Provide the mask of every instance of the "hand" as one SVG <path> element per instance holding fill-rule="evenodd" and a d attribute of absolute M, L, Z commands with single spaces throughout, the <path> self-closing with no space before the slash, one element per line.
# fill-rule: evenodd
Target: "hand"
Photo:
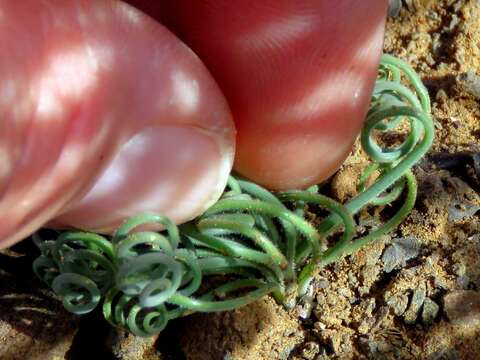
<path fill-rule="evenodd" d="M 273 189 L 304 187 L 323 180 L 334 172 L 347 155 L 366 113 L 381 51 L 387 0 L 355 1 L 305 0 L 294 2 L 288 0 L 236 1 L 225 0 L 129 1 L 167 26 L 199 56 L 201 61 L 175 36 L 155 21 L 119 1 L 5 0 L 0 3 L 0 115 L 0 247 L 9 246 L 46 224 L 77 227 L 97 231 L 111 231 L 125 218 L 138 212 L 155 211 L 182 223 L 201 213 L 217 199 L 223 190 L 235 156 L 235 168 L 239 173 Z"/>

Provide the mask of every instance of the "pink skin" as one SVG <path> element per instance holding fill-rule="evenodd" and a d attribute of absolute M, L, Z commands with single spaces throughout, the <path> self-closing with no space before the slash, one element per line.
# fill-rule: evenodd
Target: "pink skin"
<path fill-rule="evenodd" d="M 368 108 L 381 54 L 388 0 L 300 0 L 178 0 L 172 1 L 128 0 L 133 4 L 159 19 L 197 53 L 210 70 L 226 96 L 232 111 L 237 131 L 237 149 L 234 168 L 241 174 L 272 189 L 304 188 L 324 180 L 335 172 L 351 150 L 352 145 L 361 128 Z"/>
<path fill-rule="evenodd" d="M 0 57 L 0 118 L 7 119 L 0 122 L 0 247 L 6 247 L 28 235 L 56 216 L 55 224 L 101 231 L 112 231 L 125 218 L 141 211 L 153 211 L 167 215 L 177 222 L 184 222 L 201 213 L 221 195 L 233 162 L 235 131 L 228 106 L 218 87 L 201 62 L 190 50 L 165 28 L 129 5 L 115 1 L 1 0 L 0 5 L 0 52 L 9 55 Z"/>
<path fill-rule="evenodd" d="M 227 104 L 216 84 L 197 57 L 174 36 L 159 24 L 122 3 L 111 0 L 0 0 L 0 52 L 9 56 L 0 57 L 0 117 L 8 120 L 0 122 L 0 248 L 8 246 L 28 235 L 46 223 L 109 232 L 126 217 L 142 211 L 155 211 L 168 216 L 178 223 L 193 218 L 214 202 L 222 192 L 233 161 L 235 132 Z M 232 1 L 228 0 L 131 0 L 133 4 L 164 23 L 193 49 L 207 66 L 228 100 L 238 132 L 235 165 L 237 171 L 273 189 L 298 188 L 319 182 L 333 173 L 347 155 L 365 117 L 381 52 L 387 0 L 356 1 L 352 0 L 261 0 Z"/>

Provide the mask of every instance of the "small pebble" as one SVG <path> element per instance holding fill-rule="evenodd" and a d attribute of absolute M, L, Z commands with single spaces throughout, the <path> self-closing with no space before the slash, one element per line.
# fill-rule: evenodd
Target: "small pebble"
<path fill-rule="evenodd" d="M 370 287 L 364 286 L 360 286 L 357 290 L 359 295 L 363 297 L 363 296 L 368 295 L 370 291 Z"/>
<path fill-rule="evenodd" d="M 338 353 L 340 351 L 341 339 L 340 335 L 337 333 L 335 333 L 331 335 L 329 339 L 329 344 L 331 347 L 334 353 Z"/>
<path fill-rule="evenodd" d="M 358 280 L 353 271 L 351 269 L 348 273 L 348 284 L 352 287 L 357 287 L 358 285 Z"/>
<path fill-rule="evenodd" d="M 361 274 L 361 276 L 363 283 L 371 284 L 375 281 L 380 273 L 381 269 L 379 266 L 371 265 L 367 265 L 362 269 Z"/>
<path fill-rule="evenodd" d="M 408 296 L 404 294 L 398 294 L 400 295 L 395 295 L 391 297 L 386 301 L 387 305 L 391 308 L 396 316 L 400 316 L 403 315 L 407 308 L 408 304 Z"/>
<path fill-rule="evenodd" d="M 389 0 L 388 15 L 388 16 L 393 17 L 397 17 L 399 14 L 402 7 L 402 0 Z"/>
<path fill-rule="evenodd" d="M 351 291 L 349 289 L 342 287 L 337 289 L 337 293 L 346 298 L 349 299 L 352 297 Z"/>
<path fill-rule="evenodd" d="M 302 355 L 304 359 L 310 360 L 314 360 L 317 355 L 320 351 L 320 347 L 318 343 L 311 341 L 306 343 L 305 343 L 302 350 Z"/>
<path fill-rule="evenodd" d="M 459 119 L 455 117 L 449 117 L 450 122 L 455 129 L 459 129 L 459 128 L 464 126 L 460 119 Z"/>
<path fill-rule="evenodd" d="M 480 76 L 476 74 L 474 70 L 469 70 L 469 71 L 459 76 L 458 75 L 457 81 L 459 81 L 464 87 L 467 91 L 477 99 L 480 100 Z"/>
<path fill-rule="evenodd" d="M 357 329 L 357 331 L 361 334 L 367 334 L 375 323 L 376 319 L 373 317 L 367 317 L 361 322 Z"/>
<path fill-rule="evenodd" d="M 426 15 L 428 19 L 435 21 L 440 20 L 440 17 L 438 13 L 434 11 L 430 10 L 429 10 Z"/>
<path fill-rule="evenodd" d="M 315 286 L 319 289 L 327 289 L 329 286 L 329 282 L 326 280 L 319 280 L 319 281 L 315 283 Z"/>
<path fill-rule="evenodd" d="M 307 290 L 307 293 L 303 296 L 301 298 L 297 306 L 299 310 L 299 316 L 302 320 L 306 320 L 310 318 L 314 305 L 314 299 L 313 295 L 314 291 L 313 285 L 310 285 Z"/>
<path fill-rule="evenodd" d="M 426 287 L 425 283 L 421 283 L 415 290 L 412 297 L 410 304 L 407 310 L 403 315 L 405 323 L 409 324 L 413 324 L 416 320 L 418 316 L 420 309 L 424 302 L 426 297 Z"/>
<path fill-rule="evenodd" d="M 374 297 L 367 299 L 364 301 L 363 301 L 361 305 L 364 309 L 365 313 L 369 314 L 370 315 L 372 314 L 376 307 L 376 301 Z"/>
<path fill-rule="evenodd" d="M 437 305 L 434 301 L 427 297 L 424 302 L 423 304 L 422 315 L 422 320 L 424 324 L 428 325 L 432 324 L 437 315 L 439 311 L 439 305 Z"/>
<path fill-rule="evenodd" d="M 397 268 L 400 268 L 406 266 L 406 262 L 411 259 L 416 257 L 419 253 L 420 249 L 420 245 L 417 239 L 410 237 L 408 238 L 399 238 L 393 240 L 393 244 L 388 247 L 384 252 L 382 256 L 382 260 L 384 264 L 384 271 L 388 273 Z"/>
<path fill-rule="evenodd" d="M 467 202 L 463 202 L 456 200 L 451 203 L 448 209 L 448 217 L 449 221 L 457 221 L 474 215 L 480 210 L 480 206 Z"/>

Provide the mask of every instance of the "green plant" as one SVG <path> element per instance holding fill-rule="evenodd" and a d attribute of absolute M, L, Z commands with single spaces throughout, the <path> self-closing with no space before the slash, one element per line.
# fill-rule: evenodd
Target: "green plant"
<path fill-rule="evenodd" d="M 33 237 L 42 254 L 33 264 L 35 273 L 63 299 L 64 306 L 71 312 L 82 314 L 92 310 L 103 301 L 103 314 L 114 326 L 123 326 L 138 336 L 148 336 L 161 331 L 170 320 L 197 311 L 206 312 L 230 310 L 247 304 L 269 293 L 279 302 L 288 305 L 305 292 L 316 273 L 324 266 L 355 251 L 398 226 L 414 206 L 417 186 L 411 168 L 428 150 L 433 140 L 434 129 L 430 116 L 430 105 L 427 92 L 417 75 L 406 63 L 385 54 L 382 59 L 370 109 L 361 136 L 361 145 L 372 161 L 358 181 L 359 195 L 343 205 L 319 193 L 316 186 L 304 191 L 290 191 L 274 194 L 256 184 L 231 176 L 227 189 L 220 200 L 194 221 L 178 227 L 166 218 L 156 214 L 144 214 L 133 217 L 124 223 L 109 240 L 97 234 L 78 232 L 64 232 L 54 241 Z M 390 204 L 401 198 L 403 203 L 389 220 L 365 236 L 355 237 L 354 215 L 364 207 Z M 406 119 L 409 123 L 410 131 L 401 145 L 394 148 L 382 148 L 375 141 L 375 133 L 390 131 Z M 304 209 L 307 204 L 318 206 L 329 212 L 317 228 L 306 219 Z M 162 232 L 132 231 L 139 226 L 153 223 L 160 224 L 166 229 Z M 375 170 L 380 174 L 373 184 L 367 187 L 367 181 Z M 334 233 L 338 239 L 334 244 L 326 239 Z"/>

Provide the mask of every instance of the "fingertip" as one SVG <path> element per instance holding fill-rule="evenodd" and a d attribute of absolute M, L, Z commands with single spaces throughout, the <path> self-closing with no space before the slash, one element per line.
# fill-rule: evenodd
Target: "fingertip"
<path fill-rule="evenodd" d="M 225 94 L 231 107 L 238 133 L 235 169 L 245 176 L 273 189 L 305 187 L 325 179 L 335 171 L 347 155 L 361 127 L 367 111 L 381 54 L 388 0 L 360 1 L 351 0 L 329 1 L 243 1 L 232 6 L 231 2 L 224 0 L 201 1 L 180 0 L 175 2 L 163 2 L 155 9 L 157 17 L 184 40 L 204 61 Z M 144 3 L 140 0 L 133 0 L 139 7 Z"/>

